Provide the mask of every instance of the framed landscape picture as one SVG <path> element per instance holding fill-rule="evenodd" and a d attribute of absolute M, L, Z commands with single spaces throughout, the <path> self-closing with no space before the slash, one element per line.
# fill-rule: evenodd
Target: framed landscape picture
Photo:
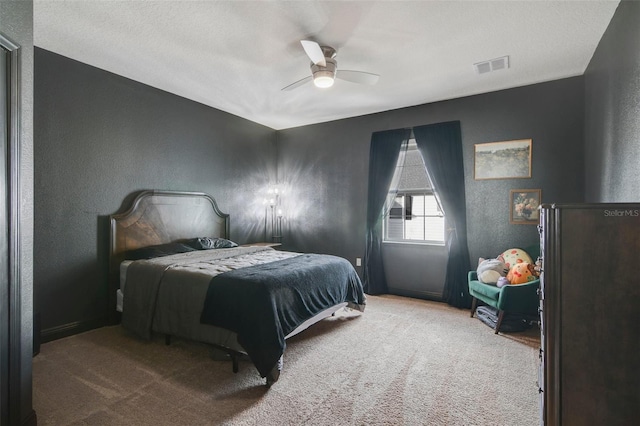
<path fill-rule="evenodd" d="M 522 139 L 509 141 L 475 144 L 474 163 L 474 180 L 493 179 L 520 178 L 531 178 L 531 151 L 532 139 Z"/>
<path fill-rule="evenodd" d="M 541 202 L 541 189 L 515 189 L 510 191 L 510 224 L 533 224 L 537 225 L 539 222 L 539 212 L 538 207 Z"/>

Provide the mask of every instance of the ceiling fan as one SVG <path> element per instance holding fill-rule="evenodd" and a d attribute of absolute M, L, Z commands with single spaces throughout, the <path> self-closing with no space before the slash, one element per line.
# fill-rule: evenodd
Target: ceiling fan
<path fill-rule="evenodd" d="M 311 71 L 312 75 L 297 81 L 280 90 L 287 91 L 292 90 L 305 84 L 313 80 L 315 87 L 327 88 L 332 86 L 336 77 L 337 78 L 355 83 L 373 85 L 378 81 L 379 75 L 362 71 L 342 70 L 337 70 L 337 62 L 335 58 L 337 53 L 334 48 L 327 46 L 320 46 L 316 41 L 301 40 L 301 43 L 307 55 L 311 61 Z"/>

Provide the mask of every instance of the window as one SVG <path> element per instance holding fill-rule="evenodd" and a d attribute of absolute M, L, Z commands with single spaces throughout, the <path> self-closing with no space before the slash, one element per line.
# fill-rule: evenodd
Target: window
<path fill-rule="evenodd" d="M 392 242 L 403 242 L 443 244 L 445 231 L 445 218 L 432 187 L 420 153 L 414 139 L 408 141 L 404 155 L 400 155 L 390 190 L 388 200 L 391 205 L 387 210 L 384 222 L 384 240 Z"/>

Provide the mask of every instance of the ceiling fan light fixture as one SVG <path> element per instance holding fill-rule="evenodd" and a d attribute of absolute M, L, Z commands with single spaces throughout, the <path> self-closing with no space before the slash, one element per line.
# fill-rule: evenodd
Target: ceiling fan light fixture
<path fill-rule="evenodd" d="M 336 78 L 358 84 L 374 85 L 378 82 L 379 75 L 363 71 L 349 70 L 342 70 L 338 71 L 336 57 L 337 53 L 334 48 L 327 46 L 320 46 L 317 42 L 309 40 L 301 40 L 301 43 L 310 61 L 311 75 L 290 84 L 281 89 L 283 91 L 289 91 L 301 86 L 313 80 L 314 86 L 321 88 L 328 88 L 333 86 Z"/>
<path fill-rule="evenodd" d="M 325 58 L 326 62 L 326 66 L 323 66 L 315 64 L 311 64 L 311 69 L 313 77 L 313 81 L 315 86 L 321 88 L 327 88 L 333 86 L 336 75 L 337 64 L 335 60 L 331 58 Z"/>
<path fill-rule="evenodd" d="M 334 83 L 334 78 L 332 73 L 328 71 L 319 71 L 313 75 L 313 79 L 314 85 L 319 88 L 327 88 L 331 87 Z"/>

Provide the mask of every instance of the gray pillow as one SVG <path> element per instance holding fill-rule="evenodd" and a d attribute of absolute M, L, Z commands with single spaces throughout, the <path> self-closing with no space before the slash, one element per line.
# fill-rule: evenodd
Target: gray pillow
<path fill-rule="evenodd" d="M 230 240 L 222 238 L 214 237 L 201 237 L 199 238 L 195 238 L 187 241 L 186 245 L 187 244 L 197 250 L 219 249 L 222 248 L 230 248 L 237 247 L 238 244 Z"/>

